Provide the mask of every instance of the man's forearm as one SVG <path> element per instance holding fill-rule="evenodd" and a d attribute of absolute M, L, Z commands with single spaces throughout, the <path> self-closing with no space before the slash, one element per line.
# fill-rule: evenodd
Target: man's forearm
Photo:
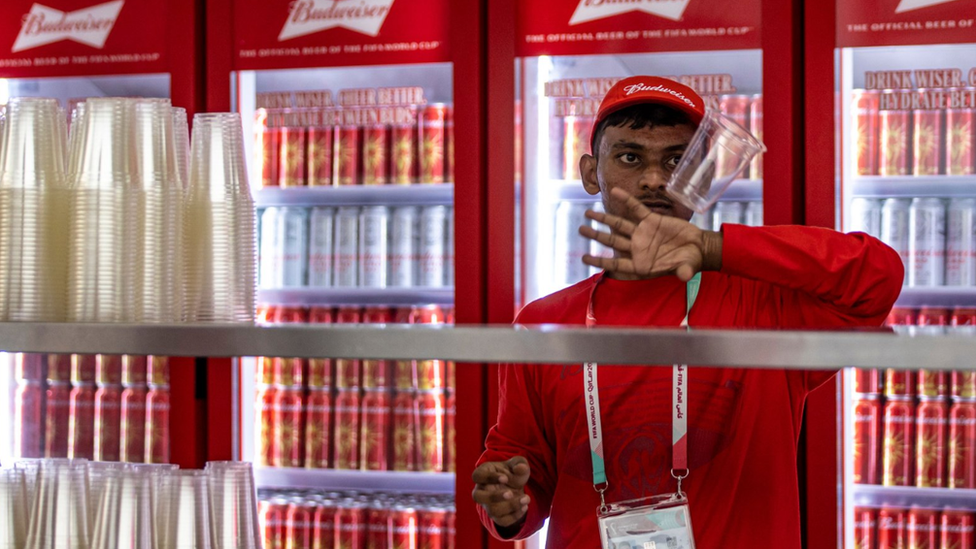
<path fill-rule="evenodd" d="M 702 254 L 702 271 L 719 271 L 722 267 L 722 255 L 723 237 L 721 232 L 713 231 L 702 231 L 702 242 L 701 246 Z"/>

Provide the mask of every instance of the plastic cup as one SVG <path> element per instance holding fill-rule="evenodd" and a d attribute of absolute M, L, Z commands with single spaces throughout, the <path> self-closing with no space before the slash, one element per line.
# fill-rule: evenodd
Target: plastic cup
<path fill-rule="evenodd" d="M 52 459 L 43 461 L 38 472 L 38 483 L 25 548 L 30 549 L 89 549 L 88 495 L 87 490 L 87 460 Z"/>
<path fill-rule="evenodd" d="M 24 547 L 27 531 L 27 504 L 28 500 L 25 477 L 25 471 L 21 469 L 0 469 L 0 549 L 20 549 Z"/>
<path fill-rule="evenodd" d="M 160 480 L 158 502 L 158 509 L 156 513 L 157 535 L 157 549 L 210 549 L 212 541 L 210 514 L 209 475 L 206 471 L 178 471 L 163 476 Z"/>
<path fill-rule="evenodd" d="M 92 534 L 91 549 L 153 549 L 154 524 L 152 512 L 152 476 L 128 467 L 104 478 L 105 485 L 98 502 L 94 528 Z"/>
<path fill-rule="evenodd" d="M 720 112 L 708 108 L 702 121 L 685 150 L 682 158 L 666 186 L 667 192 L 677 200 L 697 212 L 704 214 L 720 197 L 757 154 L 765 152 L 765 146 L 747 130 Z"/>
<path fill-rule="evenodd" d="M 257 515 L 257 495 L 255 489 L 251 464 L 243 462 L 209 462 L 206 467 L 210 493 L 210 505 L 212 524 L 212 545 L 214 549 L 260 549 L 261 541 Z"/>

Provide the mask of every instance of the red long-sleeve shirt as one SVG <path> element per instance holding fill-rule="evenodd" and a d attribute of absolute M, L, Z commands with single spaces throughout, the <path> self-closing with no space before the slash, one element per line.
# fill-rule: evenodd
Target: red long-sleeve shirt
<path fill-rule="evenodd" d="M 831 372 L 698 368 L 689 369 L 689 477 L 682 485 L 690 500 L 693 529 L 699 549 L 800 548 L 800 523 L 795 452 L 806 393 L 831 377 Z M 846 235 L 831 230 L 791 226 L 754 228 L 725 224 L 721 272 L 703 272 L 700 292 L 689 317 L 691 327 L 816 328 L 881 325 L 900 292 L 904 270 L 898 254 L 877 240 L 861 233 Z M 524 455 L 532 470 L 526 490 L 531 500 L 524 525 L 515 539 L 529 537 L 549 518 L 548 548 L 566 549 L 600 547 L 596 518 L 599 497 L 593 488 L 580 365 L 503 365 L 499 371 L 500 399 L 497 423 L 490 431 L 480 463 Z M 671 369 L 600 365 L 599 381 L 609 502 L 674 492 L 677 486 L 671 476 Z M 626 282 L 605 277 L 595 295 L 594 312 L 599 326 L 678 326 L 685 315 L 686 286 L 675 276 Z M 584 324 L 587 301 L 597 277 L 593 277 L 527 305 L 517 318 L 519 324 Z M 495 525 L 479 505 L 481 520 L 496 537 Z"/>

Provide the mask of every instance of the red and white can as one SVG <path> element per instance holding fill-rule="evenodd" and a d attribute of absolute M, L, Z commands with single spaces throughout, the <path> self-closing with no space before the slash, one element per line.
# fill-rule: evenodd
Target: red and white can
<path fill-rule="evenodd" d="M 943 511 L 941 519 L 941 549 L 972 549 L 976 544 L 976 535 L 974 535 L 974 516 L 971 511 L 957 510 L 948 508 Z"/>
<path fill-rule="evenodd" d="M 418 259 L 420 235 L 420 208 L 411 206 L 393 208 L 390 226 L 390 256 L 389 285 L 393 287 L 412 287 L 418 285 L 419 263 Z"/>
<path fill-rule="evenodd" d="M 924 370 L 924 369 L 917 372 L 917 391 L 919 397 L 928 398 L 945 398 L 948 394 L 948 377 L 945 371 Z"/>
<path fill-rule="evenodd" d="M 334 257 L 334 287 L 356 287 L 358 283 L 358 268 L 357 263 L 359 256 L 358 248 L 359 240 L 359 207 L 339 207 L 335 218 Z"/>
<path fill-rule="evenodd" d="M 949 310 L 941 307 L 922 307 L 918 312 L 916 319 L 916 325 L 921 326 L 926 326 L 939 327 L 948 326 L 951 320 L 951 315 Z M 935 330 L 936 334 L 940 330 Z"/>
<path fill-rule="evenodd" d="M 278 220 L 281 208 L 275 206 L 266 207 L 260 214 L 258 254 L 259 276 L 259 282 L 262 287 L 274 288 L 280 286 L 279 278 L 281 270 L 281 244 L 279 240 L 280 234 Z M 258 310 L 259 319 L 263 312 L 269 313 L 275 308 L 268 305 L 265 311 Z M 267 318 L 267 314 L 263 315 Z"/>
<path fill-rule="evenodd" d="M 877 512 L 875 509 L 863 507 L 855 507 L 854 512 L 854 534 L 855 546 L 864 549 L 875 548 L 877 539 Z"/>
<path fill-rule="evenodd" d="M 944 487 L 946 483 L 946 464 L 948 407 L 942 399 L 931 399 L 922 397 L 917 409 L 916 432 L 916 468 L 915 485 L 919 487 Z"/>
<path fill-rule="evenodd" d="M 418 470 L 424 472 L 444 472 L 444 415 L 445 398 L 443 390 L 431 390 L 418 393 L 418 405 L 420 421 L 419 432 L 420 436 Z"/>
<path fill-rule="evenodd" d="M 278 183 L 280 187 L 292 187 L 305 186 L 305 166 L 306 138 L 305 129 L 300 127 L 282 127 L 280 131 L 280 147 L 278 171 Z"/>
<path fill-rule="evenodd" d="M 452 105 L 446 106 L 445 123 L 445 139 L 446 143 L 445 148 L 445 152 L 447 168 L 447 173 L 446 177 L 447 181 L 451 182 L 455 181 L 455 135 L 454 110 Z"/>
<path fill-rule="evenodd" d="M 943 120 L 943 112 L 939 110 L 914 110 L 913 115 L 913 175 L 918 176 L 936 175 L 940 173 L 940 164 L 945 155 L 942 145 L 942 137 L 944 133 Z M 923 94 L 931 91 L 919 89 L 919 93 Z"/>
<path fill-rule="evenodd" d="M 429 206 L 422 209 L 420 224 L 420 260 L 419 265 L 420 285 L 426 287 L 444 287 L 446 278 L 445 268 L 448 219 L 448 208 L 444 206 Z"/>
<path fill-rule="evenodd" d="M 120 461 L 134 463 L 145 463 L 145 452 L 146 438 L 145 434 L 146 420 L 147 390 L 145 386 L 134 385 L 126 387 L 122 392 L 121 401 L 120 456 Z"/>
<path fill-rule="evenodd" d="M 366 512 L 367 529 L 365 547 L 369 549 L 393 549 L 391 543 L 391 531 L 392 509 L 389 509 L 387 501 L 374 500 L 369 506 Z"/>
<path fill-rule="evenodd" d="M 366 549 L 365 543 L 366 537 L 366 504 L 356 501 L 346 500 L 341 503 L 337 511 L 335 520 L 336 534 L 335 538 L 337 547 L 352 549 Z"/>
<path fill-rule="evenodd" d="M 304 465 L 303 458 L 304 442 L 304 399 L 301 387 L 280 387 L 276 394 L 274 404 L 274 428 L 275 436 L 273 464 L 278 467 L 300 467 Z"/>
<path fill-rule="evenodd" d="M 40 382 L 45 380 L 45 364 L 47 360 L 46 355 L 34 353 L 17 353 L 15 356 L 15 379 L 19 381 Z"/>
<path fill-rule="evenodd" d="M 418 129 L 416 125 L 396 125 L 391 130 L 391 160 L 392 184 L 408 185 L 417 183 L 418 158 L 417 141 L 417 135 Z"/>
<path fill-rule="evenodd" d="M 446 549 L 456 549 L 456 511 L 454 505 L 447 506 L 447 531 L 448 535 Z"/>
<path fill-rule="evenodd" d="M 305 468 L 326 469 L 330 467 L 330 460 L 332 453 L 332 435 L 331 431 L 332 417 L 332 399 L 329 389 L 312 388 L 309 393 L 306 405 Z"/>
<path fill-rule="evenodd" d="M 98 388 L 95 395 L 95 425 L 93 453 L 95 461 L 119 461 L 121 453 L 121 421 L 122 395 L 123 389 L 121 385 L 103 385 Z"/>
<path fill-rule="evenodd" d="M 260 149 L 258 152 L 258 160 L 260 164 L 261 182 L 263 187 L 278 186 L 278 164 L 280 137 L 280 128 L 266 127 L 261 130 L 260 137 Z"/>
<path fill-rule="evenodd" d="M 446 547 L 447 543 L 447 510 L 439 506 L 428 506 L 419 510 L 418 515 L 419 528 L 418 529 L 418 549 L 442 549 Z"/>
<path fill-rule="evenodd" d="M 316 207 L 311 209 L 309 223 L 309 240 L 308 283 L 309 287 L 329 287 L 333 286 L 334 266 L 334 228 L 335 208 L 327 207 Z"/>
<path fill-rule="evenodd" d="M 46 420 L 44 433 L 45 437 L 45 458 L 67 458 L 69 451 L 69 438 L 70 406 L 71 386 L 63 382 L 49 382 L 46 391 Z"/>
<path fill-rule="evenodd" d="M 884 445 L 882 457 L 882 483 L 886 486 L 909 486 L 914 485 L 913 467 L 915 459 L 914 445 L 915 405 L 910 399 L 900 400 L 890 396 L 885 405 L 883 418 L 884 430 Z"/>
<path fill-rule="evenodd" d="M 915 372 L 908 370 L 885 369 L 885 396 L 892 398 L 903 398 L 910 397 L 915 395 Z"/>
<path fill-rule="evenodd" d="M 566 180 L 577 180 L 581 179 L 579 166 L 582 155 L 589 153 L 590 145 L 590 136 L 594 117 L 584 116 L 564 116 L 563 121 L 563 169 L 562 178 Z"/>
<path fill-rule="evenodd" d="M 276 238 L 277 246 L 274 252 L 276 256 L 273 261 L 278 270 L 274 275 L 272 282 L 274 287 L 301 287 L 305 285 L 308 265 L 309 252 L 308 248 L 309 210 L 301 207 L 285 207 L 279 209 L 276 221 L 278 234 Z"/>
<path fill-rule="evenodd" d="M 871 90 L 854 90 L 852 108 L 854 113 L 856 132 L 855 152 L 856 158 L 855 170 L 858 175 L 878 175 L 878 128 L 879 106 L 879 92 Z"/>
<path fill-rule="evenodd" d="M 286 537 L 286 521 L 289 501 L 282 497 L 275 497 L 269 500 L 261 500 L 258 504 L 258 520 L 262 535 L 263 545 L 264 549 L 284 549 L 284 545 Z"/>
<path fill-rule="evenodd" d="M 885 326 L 910 326 L 915 324 L 916 311 L 913 309 L 901 307 L 893 307 L 885 322 Z"/>
<path fill-rule="evenodd" d="M 907 517 L 906 526 L 908 541 L 906 548 L 917 549 L 939 549 L 940 527 L 940 512 L 935 510 L 912 507 L 909 511 Z"/>
<path fill-rule="evenodd" d="M 126 386 L 143 385 L 147 384 L 147 357 L 144 355 L 123 355 L 122 360 L 122 384 Z"/>
<path fill-rule="evenodd" d="M 274 466 L 275 444 L 275 405 L 278 389 L 272 386 L 264 385 L 258 387 L 255 399 L 256 414 L 255 423 L 255 449 L 256 461 L 258 465 L 267 466 Z"/>
<path fill-rule="evenodd" d="M 422 107 L 420 119 L 420 141 L 419 145 L 420 163 L 420 183 L 431 184 L 445 183 L 446 173 L 445 150 L 446 140 L 446 121 L 447 107 L 443 104 L 430 104 Z"/>
<path fill-rule="evenodd" d="M 389 128 L 383 125 L 376 125 L 363 128 L 363 185 L 385 185 L 390 183 L 390 153 Z"/>
<path fill-rule="evenodd" d="M 96 380 L 96 371 L 97 355 L 89 355 L 73 354 L 71 357 L 71 382 L 74 384 L 93 384 Z"/>
<path fill-rule="evenodd" d="M 976 489 L 976 400 L 956 400 L 949 411 L 949 436 L 948 487 L 959 489 Z"/>
<path fill-rule="evenodd" d="M 902 509 L 887 507 L 882 507 L 878 512 L 877 531 L 878 549 L 907 549 L 907 512 Z"/>
<path fill-rule="evenodd" d="M 49 354 L 47 357 L 47 373 L 46 378 L 48 382 L 62 382 L 66 383 L 71 381 L 71 355 L 67 354 Z"/>
<path fill-rule="evenodd" d="M 307 129 L 307 186 L 331 186 L 333 182 L 333 169 L 334 127 L 311 127 Z"/>
<path fill-rule="evenodd" d="M 333 547 L 337 536 L 336 523 L 338 511 L 335 502 L 328 500 L 320 502 L 315 511 L 314 517 L 313 538 L 313 545 L 314 549 Z"/>
<path fill-rule="evenodd" d="M 45 390 L 41 381 L 20 381 L 15 392 L 14 441 L 14 450 L 16 455 L 23 458 L 43 458 L 45 454 L 44 424 L 45 410 L 44 400 L 45 396 Z"/>
<path fill-rule="evenodd" d="M 853 408 L 854 422 L 854 482 L 860 484 L 878 484 L 879 457 L 880 453 L 879 443 L 882 439 L 881 424 L 881 406 L 877 395 L 863 395 L 856 400 Z"/>
<path fill-rule="evenodd" d="M 169 463 L 171 458 L 170 445 L 170 421 L 171 399 L 169 387 L 161 385 L 151 387 L 147 395 L 145 436 L 146 442 L 145 453 L 146 463 Z"/>
<path fill-rule="evenodd" d="M 879 116 L 879 125 L 880 129 L 879 140 L 880 144 L 879 155 L 879 175 L 890 176 L 907 175 L 909 171 L 911 136 L 911 127 L 910 110 L 881 110 Z"/>
<path fill-rule="evenodd" d="M 417 451 L 418 432 L 420 423 L 419 412 L 419 403 L 411 391 L 398 391 L 394 399 L 393 406 L 393 471 L 416 471 L 418 462 Z"/>
<path fill-rule="evenodd" d="M 341 186 L 356 185 L 360 183 L 359 171 L 361 154 L 361 129 L 357 126 L 346 125 L 337 127 L 335 142 L 335 154 L 334 161 L 335 169 L 334 184 Z"/>
<path fill-rule="evenodd" d="M 294 498 L 289 502 L 286 513 L 285 526 L 285 549 L 312 549 L 313 545 L 314 521 L 314 516 L 316 508 L 314 502 L 306 501 L 299 498 Z"/>
<path fill-rule="evenodd" d="M 354 470 L 359 469 L 360 438 L 360 398 L 359 389 L 347 389 L 339 388 L 335 403 L 335 424 L 333 448 L 334 452 L 333 465 L 335 469 L 346 470 Z"/>
<path fill-rule="evenodd" d="M 908 286 L 939 286 L 945 283 L 946 219 L 946 206 L 940 198 L 913 198 L 910 209 L 910 229 L 908 279 Z"/>
<path fill-rule="evenodd" d="M 390 396 L 386 389 L 366 389 L 362 401 L 362 410 L 359 465 L 362 470 L 371 471 L 384 471 L 389 470 L 389 443 L 392 411 Z"/>
<path fill-rule="evenodd" d="M 953 371 L 951 375 L 951 395 L 953 398 L 966 399 L 976 399 L 976 371 Z"/>
<path fill-rule="evenodd" d="M 68 457 L 72 459 L 93 459 L 94 429 L 95 415 L 94 408 L 96 388 L 93 384 L 88 383 L 73 386 L 69 399 L 69 442 Z"/>
<path fill-rule="evenodd" d="M 384 206 L 369 206 L 363 208 L 360 213 L 359 227 L 358 258 L 358 278 L 360 287 L 373 288 L 383 288 L 387 286 L 387 278 L 389 257 L 388 248 L 390 209 Z"/>
<path fill-rule="evenodd" d="M 418 548 L 419 523 L 417 510 L 413 507 L 407 504 L 398 504 L 393 509 L 391 522 L 392 526 L 392 546 L 396 548 Z"/>
<path fill-rule="evenodd" d="M 447 468 L 448 472 L 456 472 L 456 457 L 457 453 L 456 436 L 456 394 L 452 391 L 448 393 L 445 406 L 445 424 L 446 434 L 445 451 L 447 455 Z M 875 463 L 875 470 L 878 468 Z M 877 458 L 875 453 L 875 462 Z M 880 418 L 878 423 L 880 424 Z"/>
<path fill-rule="evenodd" d="M 976 148 L 976 109 L 970 108 L 946 109 L 945 156 L 946 175 L 971 175 L 975 173 L 974 166 L 974 152 Z"/>
<path fill-rule="evenodd" d="M 947 214 L 946 237 L 946 276 L 945 283 L 949 286 L 976 286 L 976 198 L 953 198 L 949 203 Z"/>
<path fill-rule="evenodd" d="M 164 387 L 170 386 L 170 370 L 169 357 L 162 356 L 151 355 L 147 357 L 147 381 L 149 386 Z"/>
<path fill-rule="evenodd" d="M 95 381 L 99 386 L 106 385 L 119 385 L 122 381 L 122 355 L 97 355 L 95 365 Z"/>
<path fill-rule="evenodd" d="M 855 371 L 854 388 L 854 392 L 858 394 L 880 394 L 881 390 L 880 377 L 880 372 L 878 369 L 856 368 Z"/>

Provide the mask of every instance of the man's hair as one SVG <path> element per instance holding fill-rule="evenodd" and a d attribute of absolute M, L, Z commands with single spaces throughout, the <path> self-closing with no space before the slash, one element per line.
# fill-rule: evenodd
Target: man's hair
<path fill-rule="evenodd" d="M 595 134 L 592 139 L 593 149 L 592 153 L 594 157 L 598 157 L 600 142 L 607 127 L 621 127 L 629 124 L 630 129 L 638 130 L 646 127 L 665 126 L 671 127 L 684 124 L 694 127 L 690 117 L 682 111 L 668 106 L 657 104 L 637 104 L 612 113 L 602 120 L 594 131 Z"/>

